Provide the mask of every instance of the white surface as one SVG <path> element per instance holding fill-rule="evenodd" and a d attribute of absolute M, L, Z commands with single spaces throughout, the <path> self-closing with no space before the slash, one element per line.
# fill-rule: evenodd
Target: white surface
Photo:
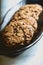
<path fill-rule="evenodd" d="M 0 56 L 0 65 L 43 65 L 43 37 L 42 37 L 39 42 L 34 45 L 34 46 L 27 50 L 25 52 L 18 56 L 14 58 L 10 58 L 2 56 Z"/>
<path fill-rule="evenodd" d="M 8 10 L 14 6 L 19 2 L 22 0 L 1 0 L 1 10 L 2 14 L 1 12 L 2 16 L 3 17 Z"/>

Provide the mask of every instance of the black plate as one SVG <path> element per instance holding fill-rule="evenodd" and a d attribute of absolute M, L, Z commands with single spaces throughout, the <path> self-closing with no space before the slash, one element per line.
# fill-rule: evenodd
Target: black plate
<path fill-rule="evenodd" d="M 32 46 L 40 40 L 43 35 L 43 34 L 40 23 L 39 22 L 38 20 L 38 27 L 37 31 L 34 35 L 34 36 L 29 45 L 21 46 L 15 49 L 14 47 L 9 47 L 11 48 L 4 46 L 2 46 L 0 41 L 0 55 L 4 55 L 7 56 L 12 57 L 16 56 L 20 54 L 24 51 Z M 30 2 L 29 0 L 29 3 L 38 3 L 40 2 L 36 0 L 32 2 L 33 1 Z M 40 3 L 41 5 L 43 4 L 41 3 Z M 26 1 L 26 3 L 27 3 L 27 2 Z M 17 3 L 17 5 L 18 5 L 18 4 Z"/>

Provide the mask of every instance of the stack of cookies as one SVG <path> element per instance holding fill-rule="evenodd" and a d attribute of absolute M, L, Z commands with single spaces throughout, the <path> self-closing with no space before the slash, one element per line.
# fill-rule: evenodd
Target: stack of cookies
<path fill-rule="evenodd" d="M 3 42 L 4 40 L 4 45 L 7 46 L 16 46 L 17 48 L 18 44 L 20 46 L 21 45 L 30 44 L 31 39 L 32 39 L 34 34 L 36 31 L 38 26 L 37 22 L 39 18 L 39 16 L 42 11 L 42 6 L 37 4 L 30 4 L 22 6 L 22 7 L 15 13 L 10 21 L 10 22 L 5 28 L 1 34 L 2 38 Z"/>

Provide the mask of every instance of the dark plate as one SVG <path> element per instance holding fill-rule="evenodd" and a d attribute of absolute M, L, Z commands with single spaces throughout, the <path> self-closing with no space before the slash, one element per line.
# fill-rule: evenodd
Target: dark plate
<path fill-rule="evenodd" d="M 38 42 L 41 38 L 43 35 L 42 28 L 39 21 L 38 22 L 38 27 L 37 31 L 34 35 L 32 40 L 31 41 L 29 45 L 22 46 L 18 46 L 18 48 L 10 47 L 2 46 L 0 41 L 0 55 L 4 55 L 7 56 L 12 57 L 16 56 L 20 54 L 24 51 L 29 48 L 31 48 L 31 46 L 32 46 Z M 29 2 L 31 1 L 28 2 L 27 0 L 26 4 L 27 2 L 30 3 L 39 3 L 39 1 L 37 0 L 33 1 Z M 8 13 L 7 11 L 7 15 L 10 11 L 10 9 Z M 22 2 L 18 3 L 17 5 L 21 3 Z M 40 3 L 41 5 L 43 4 L 41 3 Z M 7 16 L 3 17 L 6 18 L 6 17 Z M 23 0 L 22 1 L 23 3 Z M 25 1 L 26 0 L 24 0 L 24 1 Z M 41 14 L 40 13 L 40 15 L 41 15 Z M 40 19 L 40 18 L 39 17 L 39 19 Z M 4 19 L 3 20 L 4 22 Z"/>

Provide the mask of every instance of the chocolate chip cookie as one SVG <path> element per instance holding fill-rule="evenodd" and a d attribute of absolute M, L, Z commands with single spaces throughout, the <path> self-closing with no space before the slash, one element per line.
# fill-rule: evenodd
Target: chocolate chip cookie
<path fill-rule="evenodd" d="M 29 17 L 29 18 L 22 19 L 20 20 L 16 20 L 12 18 L 12 19 L 8 25 L 6 26 L 2 33 L 2 38 L 4 42 L 4 45 L 7 46 L 16 46 L 20 45 L 31 44 L 29 43 L 33 37 L 34 34 L 37 29 L 37 22 L 33 17 Z"/>
<path fill-rule="evenodd" d="M 34 20 L 38 20 L 39 19 L 39 15 L 42 11 L 42 6 L 38 4 L 27 4 L 29 5 L 25 5 L 20 8 L 15 14 L 13 17 L 14 19 L 15 17 L 15 21 L 16 20 L 24 18 L 28 18 L 30 16 L 34 18 L 36 19 Z"/>

